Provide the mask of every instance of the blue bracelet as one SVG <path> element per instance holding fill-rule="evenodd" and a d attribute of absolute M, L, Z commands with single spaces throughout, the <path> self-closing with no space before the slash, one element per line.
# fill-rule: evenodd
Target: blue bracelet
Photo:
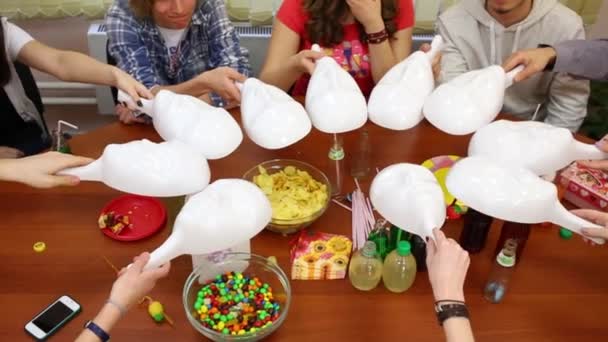
<path fill-rule="evenodd" d="M 110 340 L 110 337 L 108 333 L 104 331 L 104 330 L 92 321 L 88 321 L 85 325 L 85 328 L 89 330 L 99 338 L 102 342 L 106 342 Z"/>

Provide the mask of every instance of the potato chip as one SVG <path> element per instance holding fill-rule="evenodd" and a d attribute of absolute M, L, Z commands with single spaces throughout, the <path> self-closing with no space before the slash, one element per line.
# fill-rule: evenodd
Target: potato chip
<path fill-rule="evenodd" d="M 282 220 L 291 220 L 295 219 L 306 218 L 314 214 L 323 208 L 328 198 L 328 193 L 326 185 L 313 179 L 307 171 L 300 170 L 293 166 L 287 166 L 282 170 L 273 174 L 268 174 L 267 170 L 260 166 L 258 168 L 260 174 L 254 177 L 253 181 L 267 196 L 271 204 L 273 212 L 272 218 Z"/>

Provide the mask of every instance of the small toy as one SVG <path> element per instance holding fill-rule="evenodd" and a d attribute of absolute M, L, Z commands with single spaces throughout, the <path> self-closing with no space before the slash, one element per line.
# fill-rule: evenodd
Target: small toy
<path fill-rule="evenodd" d="M 37 253 L 41 253 L 45 251 L 46 247 L 46 244 L 43 242 L 36 242 L 33 246 L 33 250 Z"/>
<path fill-rule="evenodd" d="M 148 296 L 146 296 L 140 300 L 139 305 L 147 301 L 148 303 L 148 312 L 152 319 L 158 323 L 160 323 L 166 320 L 171 326 L 174 326 L 174 322 L 166 313 L 163 306 L 160 302 L 155 300 Z"/>

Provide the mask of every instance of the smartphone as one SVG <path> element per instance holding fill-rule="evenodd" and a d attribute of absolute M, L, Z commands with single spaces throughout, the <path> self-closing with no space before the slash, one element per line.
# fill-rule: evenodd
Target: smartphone
<path fill-rule="evenodd" d="M 79 313 L 82 307 L 75 300 L 65 294 L 37 315 L 29 322 L 25 326 L 25 330 L 35 338 L 40 341 L 44 340 L 50 336 Z"/>

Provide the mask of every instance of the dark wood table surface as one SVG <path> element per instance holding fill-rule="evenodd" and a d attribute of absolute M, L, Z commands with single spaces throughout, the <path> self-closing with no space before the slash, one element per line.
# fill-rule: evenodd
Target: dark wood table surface
<path fill-rule="evenodd" d="M 37 312 L 61 295 L 69 294 L 82 304 L 83 312 L 51 338 L 57 341 L 69 341 L 76 337 L 85 322 L 94 316 L 107 298 L 115 275 L 101 257 L 106 256 L 118 266 L 125 266 L 135 254 L 156 249 L 170 233 L 172 222 L 184 198 L 163 199 L 169 210 L 169 224 L 162 232 L 146 240 L 133 243 L 121 243 L 105 237 L 97 227 L 97 218 L 102 207 L 120 193 L 101 184 L 88 182 L 74 188 L 38 190 L 16 184 L 0 183 L 0 228 L 2 233 L 0 253 L 0 341 L 28 341 L 22 326 Z M 608 247 L 590 247 L 576 236 L 571 240 L 560 239 L 556 228 L 534 227 L 521 260 L 514 272 L 505 300 L 500 304 L 490 304 L 482 297 L 482 288 L 488 276 L 500 227 L 494 223 L 484 250 L 473 256 L 465 286 L 465 293 L 472 317 L 472 324 L 478 341 L 608 341 L 608 320 L 605 314 L 608 303 Z M 403 294 L 392 294 L 381 286 L 370 292 L 358 292 L 345 280 L 321 281 L 292 281 L 292 303 L 287 320 L 268 341 L 437 341 L 443 340 L 443 334 L 435 319 L 432 294 L 426 272 L 419 272 L 413 287 Z M 144 308 L 134 308 L 112 331 L 113 341 L 186 341 L 205 340 L 189 325 L 182 304 L 182 289 L 186 278 L 192 269 L 190 256 L 183 256 L 173 261 L 170 276 L 158 283 L 151 296 L 162 302 L 175 321 L 175 327 L 154 324 Z M 415 128 L 401 132 L 390 131 L 368 123 L 372 148 L 372 169 L 400 162 L 420 163 L 430 157 L 447 154 L 465 155 L 469 137 L 450 136 L 439 131 L 425 121 Z M 210 161 L 212 180 L 223 178 L 240 178 L 250 167 L 273 158 L 291 158 L 308 162 L 322 169 L 326 168 L 331 136 L 314 130 L 303 141 L 280 151 L 264 150 L 245 138 L 239 149 L 225 159 Z M 97 158 L 106 145 L 144 138 L 161 141 L 151 126 L 123 126 L 117 122 L 71 140 L 73 153 Z M 276 256 L 281 267 L 289 274 L 288 238 L 265 230 L 252 240 L 252 252 L 266 256 Z M 333 203 L 324 215 L 310 227 L 314 230 L 349 235 L 351 231 L 351 213 Z M 349 167 L 349 153 L 354 150 L 358 131 L 344 135 L 347 171 Z M 449 237 L 459 238 L 462 221 L 448 221 L 443 229 Z M 37 241 L 44 241 L 48 247 L 44 253 L 35 253 L 31 246 Z M 351 177 L 347 177 L 345 186 L 349 191 L 355 187 Z"/>

